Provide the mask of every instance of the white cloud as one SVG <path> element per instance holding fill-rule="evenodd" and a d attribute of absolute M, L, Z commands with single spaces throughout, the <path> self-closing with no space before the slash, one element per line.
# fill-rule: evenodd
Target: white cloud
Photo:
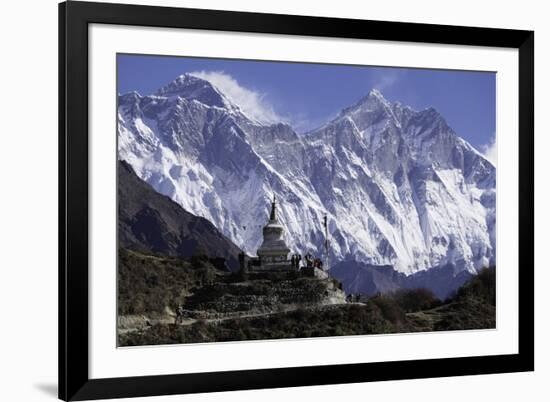
<path fill-rule="evenodd" d="M 272 123 L 285 121 L 287 120 L 278 115 L 266 99 L 265 94 L 246 88 L 241 85 L 230 75 L 222 71 L 196 71 L 189 74 L 207 80 L 216 87 L 233 103 L 239 106 L 243 112 L 249 117 L 263 123 Z"/>
<path fill-rule="evenodd" d="M 400 78 L 398 72 L 392 71 L 387 71 L 383 72 L 375 73 L 373 89 L 374 88 L 380 91 L 383 91 L 395 85 Z"/>
<path fill-rule="evenodd" d="M 488 144 L 482 145 L 481 149 L 482 149 L 483 154 L 487 160 L 488 159 L 495 167 L 497 164 L 497 151 L 496 136 L 493 135 L 493 138 L 492 138 L 490 143 Z"/>

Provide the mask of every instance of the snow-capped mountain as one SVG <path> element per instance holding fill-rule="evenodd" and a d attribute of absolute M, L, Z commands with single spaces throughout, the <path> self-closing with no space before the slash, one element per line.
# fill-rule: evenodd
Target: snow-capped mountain
<path fill-rule="evenodd" d="M 279 202 L 280 220 L 286 228 L 287 243 L 293 251 L 320 254 L 324 240 L 322 218 L 327 213 L 330 233 L 331 265 L 346 260 L 355 260 L 372 265 L 392 265 L 395 270 L 408 274 L 435 267 L 453 265 L 456 273 L 466 270 L 472 273 L 483 266 L 495 263 L 495 186 L 496 172 L 494 166 L 449 127 L 442 116 L 433 108 L 417 111 L 397 103 L 390 103 L 376 89 L 321 128 L 300 136 L 287 124 L 265 124 L 250 118 L 214 85 L 195 76 L 184 74 L 152 95 L 142 96 L 134 92 L 119 96 L 118 119 L 118 140 L 119 158 L 128 162 L 140 177 L 161 193 L 170 197 L 188 211 L 209 220 L 236 244 L 253 255 L 261 242 L 261 228 L 266 222 L 271 199 L 275 193 Z"/>

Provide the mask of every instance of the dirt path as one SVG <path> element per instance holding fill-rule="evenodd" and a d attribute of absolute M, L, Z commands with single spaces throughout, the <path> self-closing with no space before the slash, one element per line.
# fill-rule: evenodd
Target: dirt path
<path fill-rule="evenodd" d="M 260 317 L 264 317 L 296 311 L 305 308 L 302 306 L 298 306 L 279 311 L 242 314 L 229 315 L 224 317 L 203 319 L 186 318 L 178 325 L 183 326 L 188 326 L 196 323 L 200 321 L 207 323 L 219 323 L 225 321 L 237 319 L 242 319 Z M 119 329 L 119 334 L 124 334 L 140 330 L 148 329 L 150 326 L 137 326 L 135 327 Z M 174 324 L 175 318 L 165 318 L 161 319 L 151 320 L 156 324 L 162 324 L 166 325 L 170 324 Z M 331 304 L 329 305 L 325 305 L 310 307 L 305 309 L 312 310 L 318 310 L 337 307 L 343 304 Z M 364 304 L 362 303 L 342 303 L 345 304 Z"/>

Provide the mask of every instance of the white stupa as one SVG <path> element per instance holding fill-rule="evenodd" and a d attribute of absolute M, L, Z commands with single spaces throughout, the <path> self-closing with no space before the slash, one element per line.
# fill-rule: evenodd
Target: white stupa
<path fill-rule="evenodd" d="M 290 249 L 286 244 L 284 238 L 284 228 L 279 222 L 277 216 L 277 210 L 276 199 L 274 195 L 268 223 L 263 228 L 263 242 L 257 251 L 257 254 L 260 259 L 261 264 L 264 268 L 279 269 L 289 268 L 288 254 L 290 253 Z"/>

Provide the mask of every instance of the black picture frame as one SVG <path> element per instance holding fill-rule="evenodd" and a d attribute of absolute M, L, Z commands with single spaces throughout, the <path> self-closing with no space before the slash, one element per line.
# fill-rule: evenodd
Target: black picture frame
<path fill-rule="evenodd" d="M 328 18 L 130 5 L 70 1 L 59 5 L 59 398 L 66 400 L 82 400 L 282 387 L 512 372 L 534 371 L 534 32 L 528 31 Z M 519 341 L 518 354 L 319 366 L 99 379 L 89 379 L 88 322 L 88 174 L 88 25 L 93 23 L 153 27 L 188 28 L 206 30 L 312 36 L 514 48 L 519 51 L 519 242 L 518 281 L 519 293 Z"/>

